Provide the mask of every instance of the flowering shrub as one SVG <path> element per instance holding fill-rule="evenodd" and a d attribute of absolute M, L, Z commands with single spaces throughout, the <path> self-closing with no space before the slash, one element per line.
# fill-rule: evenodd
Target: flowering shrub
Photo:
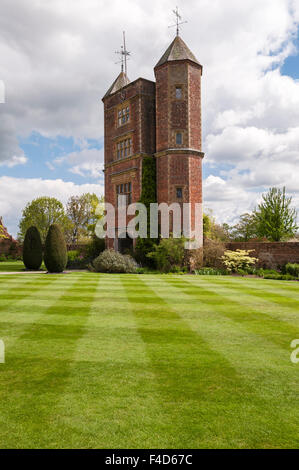
<path fill-rule="evenodd" d="M 224 265 L 229 272 L 247 272 L 258 260 L 258 258 L 252 257 L 248 254 L 255 250 L 242 250 L 238 249 L 235 251 L 227 250 L 221 258 Z"/>
<path fill-rule="evenodd" d="M 123 255 L 120 253 L 113 250 L 104 250 L 93 262 L 93 267 L 96 272 L 121 273 L 135 273 L 138 267 L 137 263 L 131 256 L 127 255 Z"/>

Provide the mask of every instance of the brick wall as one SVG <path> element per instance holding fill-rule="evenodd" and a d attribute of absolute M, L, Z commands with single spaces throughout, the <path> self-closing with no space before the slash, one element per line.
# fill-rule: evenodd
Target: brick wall
<path fill-rule="evenodd" d="M 299 263 L 299 242 L 252 242 L 231 242 L 226 244 L 226 248 L 230 250 L 244 249 L 247 250 L 254 250 L 251 255 L 259 258 L 259 266 L 264 268 L 273 269 L 279 268 L 289 262 L 295 263 Z"/>

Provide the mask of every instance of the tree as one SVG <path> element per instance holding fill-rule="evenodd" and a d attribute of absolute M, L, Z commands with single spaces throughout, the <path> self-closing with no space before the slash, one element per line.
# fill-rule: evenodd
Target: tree
<path fill-rule="evenodd" d="M 145 205 L 147 212 L 147 238 L 138 238 L 136 242 L 135 250 L 135 254 L 137 261 L 143 264 L 152 266 L 153 262 L 151 258 L 147 257 L 147 254 L 153 251 L 156 244 L 158 240 L 150 238 L 150 204 L 157 202 L 156 189 L 156 162 L 154 158 L 150 157 L 144 157 L 142 163 L 142 191 L 141 196 L 139 202 Z"/>
<path fill-rule="evenodd" d="M 0 217 L 0 239 L 8 239 L 9 237 L 7 236 L 6 229 L 5 229 L 3 224 L 2 217 Z"/>
<path fill-rule="evenodd" d="M 97 221 L 100 217 L 97 213 L 96 209 L 100 201 L 96 195 L 96 194 L 86 193 L 79 196 L 73 196 L 68 200 L 67 207 L 67 214 L 72 224 L 70 228 L 70 238 L 72 243 L 77 243 L 80 239 L 89 238 L 94 232 Z M 103 201 L 103 198 L 100 199 Z"/>
<path fill-rule="evenodd" d="M 240 216 L 240 219 L 238 223 L 232 227 L 230 234 L 232 239 L 236 241 L 247 241 L 253 238 L 258 238 L 257 225 L 257 221 L 255 215 L 251 213 L 245 213 Z"/>
<path fill-rule="evenodd" d="M 45 248 L 44 261 L 47 268 L 49 272 L 61 272 L 65 269 L 67 262 L 67 249 L 64 235 L 59 225 L 53 223 L 49 228 L 45 243 Z"/>
<path fill-rule="evenodd" d="M 19 238 L 23 240 L 27 229 L 31 226 L 36 226 L 40 233 L 43 244 L 44 243 L 50 226 L 55 223 L 60 225 L 64 231 L 70 228 L 70 222 L 65 213 L 63 205 L 60 201 L 55 198 L 47 197 L 40 197 L 28 203 L 23 211 L 19 226 Z"/>
<path fill-rule="evenodd" d="M 298 229 L 297 222 L 297 213 L 296 209 L 291 207 L 292 197 L 287 197 L 286 194 L 285 187 L 281 189 L 273 187 L 269 189 L 268 193 L 262 196 L 262 201 L 254 211 L 257 227 L 257 232 L 258 236 L 267 238 L 272 241 L 279 241 L 286 240 L 293 237 Z"/>
<path fill-rule="evenodd" d="M 40 235 L 38 229 L 34 226 L 32 226 L 27 229 L 25 236 L 23 247 L 23 261 L 26 268 L 30 270 L 37 270 L 40 268 L 42 261 L 42 244 Z"/>

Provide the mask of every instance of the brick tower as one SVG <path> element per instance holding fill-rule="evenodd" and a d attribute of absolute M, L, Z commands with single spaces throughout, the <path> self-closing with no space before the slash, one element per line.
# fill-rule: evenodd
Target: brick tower
<path fill-rule="evenodd" d="M 194 230 L 194 203 L 202 203 L 202 159 L 204 155 L 201 150 L 201 83 L 202 67 L 182 39 L 177 35 L 155 67 L 156 83 L 142 78 L 130 82 L 123 70 L 103 97 L 105 130 L 105 201 L 111 203 L 116 207 L 118 194 L 126 194 L 128 203 L 138 202 L 141 194 L 142 174 L 142 162 L 145 155 L 156 159 L 157 179 L 157 193 L 158 203 L 191 203 L 192 210 L 191 221 L 191 229 Z M 132 245 L 132 240 L 119 238 L 106 240 L 107 247 L 122 251 Z M 118 227 L 116 217 L 116 227 L 118 235 L 126 231 L 128 219 L 123 227 Z M 202 230 L 202 217 L 199 222 Z"/>
<path fill-rule="evenodd" d="M 158 203 L 165 202 L 169 204 L 174 202 L 183 203 L 191 202 L 191 230 L 195 229 L 194 210 L 195 203 L 202 203 L 202 159 L 204 155 L 201 150 L 201 85 L 202 67 L 182 39 L 177 35 L 155 67 L 156 87 L 156 147 L 157 175 L 157 191 Z"/>

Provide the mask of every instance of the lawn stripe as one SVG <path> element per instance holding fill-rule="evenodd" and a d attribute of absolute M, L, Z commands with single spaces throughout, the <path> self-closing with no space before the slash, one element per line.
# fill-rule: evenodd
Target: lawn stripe
<path fill-rule="evenodd" d="M 290 343 L 293 339 L 298 337 L 299 331 L 298 327 L 286 322 L 270 316 L 251 306 L 247 307 L 242 301 L 243 297 L 240 292 L 239 297 L 228 295 L 224 295 L 218 294 L 218 286 L 212 287 L 205 287 L 205 282 L 201 280 L 199 285 L 196 285 L 187 278 L 183 281 L 182 277 L 178 278 L 173 277 L 167 279 L 167 283 L 175 286 L 199 301 L 203 304 L 214 306 L 216 311 L 220 314 L 240 323 L 250 331 L 263 337 L 279 346 L 285 350 L 289 350 Z"/>
<path fill-rule="evenodd" d="M 38 447 L 43 430 L 43 420 L 48 416 L 61 393 L 68 374 L 70 359 L 75 347 L 76 342 L 83 333 L 83 319 L 76 317 L 75 325 L 57 325 L 57 330 L 53 329 L 53 325 L 41 325 L 40 320 L 46 315 L 50 315 L 55 309 L 55 304 L 58 298 L 72 293 L 75 284 L 79 290 L 81 283 L 80 276 L 76 276 L 64 283 L 64 275 L 52 277 L 53 281 L 49 278 L 49 283 L 57 283 L 56 295 L 52 297 L 52 302 L 48 303 L 48 308 L 41 309 L 39 313 L 35 313 L 32 324 L 27 325 L 18 337 L 10 351 L 8 351 L 6 363 L 0 378 L 7 383 L 6 388 L 2 387 L 2 400 L 8 405 L 3 410 L 0 444 L 2 448 L 23 446 L 31 448 Z"/>
<path fill-rule="evenodd" d="M 299 330 L 299 319 L 298 312 L 299 310 L 294 300 L 287 297 L 280 296 L 281 300 L 280 304 L 277 296 L 273 299 L 274 294 L 265 291 L 265 296 L 264 298 L 260 289 L 257 294 L 252 283 L 250 290 L 235 285 L 230 286 L 228 282 L 218 283 L 215 285 L 214 281 L 209 279 L 200 279 L 199 283 L 198 281 L 189 277 L 188 281 L 192 286 L 196 286 L 197 289 L 203 289 L 213 292 L 213 297 L 215 290 L 219 296 L 220 295 L 224 297 L 240 303 L 240 297 L 242 300 L 242 307 L 245 306 L 252 309 L 262 311 L 264 315 L 269 316 L 276 320 L 288 323 Z"/>
<path fill-rule="evenodd" d="M 143 342 L 138 333 L 132 312 L 119 276 L 112 275 L 100 281 L 91 306 L 83 335 L 78 341 L 65 388 L 51 418 L 51 425 L 56 431 L 56 440 L 64 446 L 91 448 L 128 448 L 137 446 L 141 435 L 146 445 L 146 439 L 152 440 L 152 425 L 156 420 L 154 392 L 152 385 L 152 374 L 148 367 L 148 362 Z M 147 408 L 152 410 L 152 417 L 146 417 Z M 110 295 L 110 302 L 105 301 L 106 295 Z M 135 436 L 138 427 L 138 440 Z M 71 435 L 71 440 L 64 438 Z M 84 399 L 89 396 L 88 402 Z"/>
<path fill-rule="evenodd" d="M 251 414 L 252 424 L 259 414 L 259 406 L 254 409 L 252 402 L 241 400 L 245 393 L 254 396 L 255 405 L 263 406 L 264 402 L 263 397 L 255 395 L 254 390 L 248 390 L 248 384 L 245 385 L 238 372 L 225 357 L 214 345 L 209 345 L 202 335 L 192 330 L 186 321 L 182 319 L 175 306 L 176 300 L 171 307 L 167 300 L 167 290 L 164 290 L 163 295 L 157 295 L 156 289 L 149 286 L 149 278 L 133 278 L 129 281 L 127 276 L 123 281 L 136 318 L 139 332 L 145 343 L 159 389 L 164 435 L 161 446 L 176 447 L 245 447 L 250 444 L 254 445 L 257 439 L 256 432 L 243 435 L 241 431 L 244 417 Z M 152 299 L 156 309 L 146 311 L 144 307 L 148 298 Z M 265 426 L 261 431 L 259 438 L 267 437 Z M 157 279 L 157 286 L 164 281 Z"/>
<path fill-rule="evenodd" d="M 278 447 L 299 446 L 299 441 L 297 429 L 299 420 L 299 410 L 293 411 L 299 385 L 299 377 L 289 359 L 290 351 L 286 355 L 269 341 L 265 341 L 254 334 L 247 331 L 242 324 L 238 324 L 229 318 L 224 318 L 217 312 L 218 304 L 215 309 L 210 305 L 201 302 L 195 303 L 192 295 L 176 285 L 173 280 L 163 278 L 158 280 L 146 278 L 147 285 L 152 288 L 155 293 L 166 299 L 169 304 L 189 325 L 195 331 L 211 346 L 224 356 L 237 373 L 243 384 L 245 394 L 240 397 L 240 420 L 244 402 L 252 407 L 249 414 L 246 409 L 243 417 L 246 429 L 247 446 L 252 447 L 271 447 L 271 442 L 276 442 Z M 231 300 L 223 298 L 223 302 L 229 308 Z M 295 374 L 291 382 L 287 373 Z M 235 393 L 234 387 L 231 387 L 231 394 Z M 261 424 L 256 430 L 256 422 Z"/>
<path fill-rule="evenodd" d="M 228 279 L 222 278 L 217 280 L 204 278 L 200 281 L 206 282 L 210 282 L 214 285 L 226 287 L 240 291 L 257 297 L 263 300 L 269 300 L 270 302 L 282 305 L 287 308 L 297 309 L 299 312 L 299 283 L 297 283 L 298 287 L 297 291 L 295 290 L 285 290 L 279 289 L 279 285 L 274 284 L 278 281 L 270 281 L 271 285 L 265 280 L 261 280 L 253 279 L 250 283 L 245 281 L 236 283 L 231 281 L 231 277 Z M 190 282 L 196 282 L 196 279 L 189 279 Z"/>

